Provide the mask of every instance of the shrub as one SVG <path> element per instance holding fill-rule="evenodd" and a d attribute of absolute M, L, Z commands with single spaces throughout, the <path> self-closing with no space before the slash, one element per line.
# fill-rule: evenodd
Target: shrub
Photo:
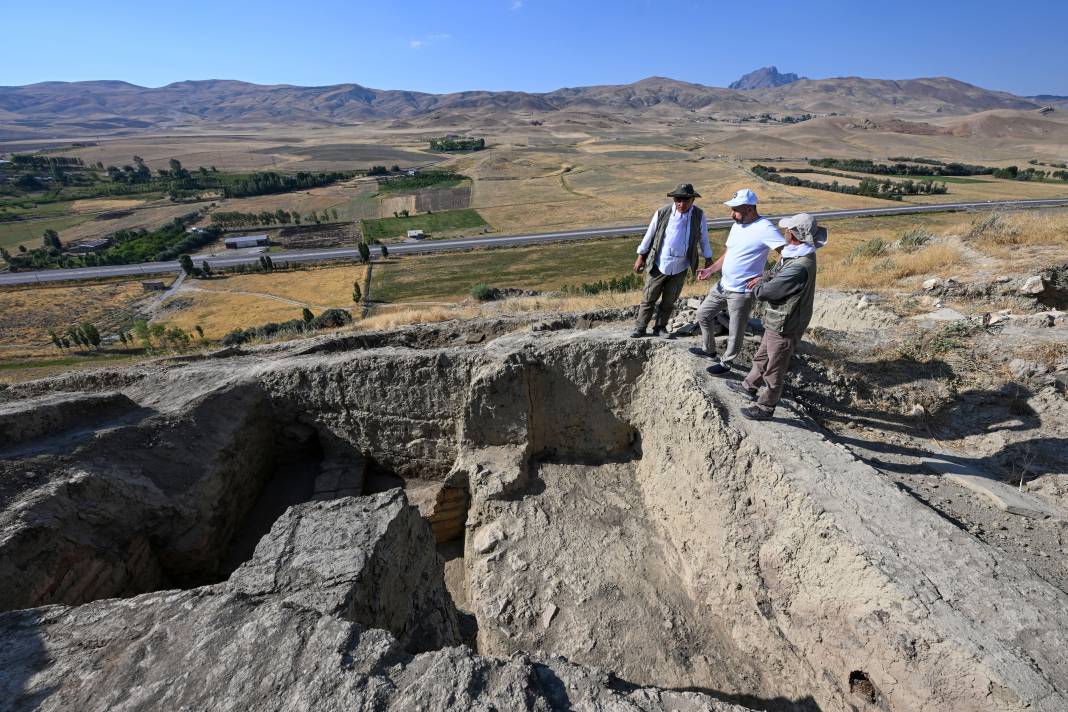
<path fill-rule="evenodd" d="M 226 334 L 222 340 L 222 344 L 227 347 L 237 346 L 245 343 L 252 337 L 243 330 L 239 328 Z"/>
<path fill-rule="evenodd" d="M 640 288 L 643 284 L 643 276 L 629 272 L 621 277 L 613 277 L 607 280 L 599 280 L 595 282 L 585 283 L 575 286 L 566 286 L 563 291 L 568 294 L 587 295 L 594 295 L 604 292 L 625 292 Z"/>
<path fill-rule="evenodd" d="M 933 234 L 921 228 L 917 228 L 904 232 L 898 242 L 898 248 L 902 251 L 908 253 L 914 252 L 934 238 Z"/>
<path fill-rule="evenodd" d="M 850 258 L 857 258 L 861 257 L 874 258 L 885 256 L 889 250 L 890 244 L 881 238 L 876 237 L 861 244 L 854 247 L 850 254 Z"/>
<path fill-rule="evenodd" d="M 482 302 L 495 300 L 498 296 L 498 291 L 494 288 L 484 283 L 478 283 L 472 287 L 470 292 L 471 296 L 477 300 Z"/>
<path fill-rule="evenodd" d="M 348 311 L 336 308 L 332 308 L 325 311 L 310 322 L 311 327 L 314 329 L 335 328 L 346 325 L 352 322 L 352 316 Z"/>
<path fill-rule="evenodd" d="M 986 239 L 998 244 L 1015 244 L 1019 236 L 1019 229 L 1005 213 L 998 211 L 994 211 L 984 218 L 973 221 L 968 237 L 974 239 Z"/>

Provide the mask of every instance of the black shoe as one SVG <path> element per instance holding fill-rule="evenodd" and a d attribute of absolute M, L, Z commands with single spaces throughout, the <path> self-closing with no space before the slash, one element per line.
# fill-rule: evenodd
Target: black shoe
<path fill-rule="evenodd" d="M 711 365 L 707 370 L 711 375 L 722 376 L 730 373 L 731 369 L 729 365 L 726 365 L 721 362 Z"/>
<path fill-rule="evenodd" d="M 652 337 L 663 338 L 665 335 L 665 327 L 655 326 L 652 331 Z"/>
<path fill-rule="evenodd" d="M 742 382 L 734 381 L 727 381 L 725 385 L 730 390 L 750 400 L 755 400 L 757 396 L 757 391 L 747 388 Z"/>
<path fill-rule="evenodd" d="M 707 358 L 715 358 L 715 355 L 709 354 L 701 347 L 692 347 L 688 349 L 690 353 L 700 357 Z"/>
<path fill-rule="evenodd" d="M 774 409 L 769 410 L 758 405 L 742 408 L 740 410 L 741 415 L 746 418 L 752 420 L 768 420 L 773 419 Z"/>
<path fill-rule="evenodd" d="M 630 338 L 642 338 L 648 336 L 646 329 L 642 328 L 637 328 L 630 334 Z"/>

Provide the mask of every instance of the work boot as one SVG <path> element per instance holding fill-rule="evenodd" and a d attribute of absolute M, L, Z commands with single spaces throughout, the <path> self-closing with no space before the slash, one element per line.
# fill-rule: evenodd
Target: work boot
<path fill-rule="evenodd" d="M 726 381 L 726 387 L 732 391 L 750 400 L 755 400 L 757 396 L 757 390 L 748 388 L 740 381 Z"/>
<path fill-rule="evenodd" d="M 703 358 L 715 358 L 715 354 L 709 354 L 701 347 L 692 347 L 688 349 L 690 353 Z"/>
<path fill-rule="evenodd" d="M 768 420 L 772 419 L 774 413 L 774 409 L 768 409 L 759 405 L 752 405 L 754 406 L 745 407 L 740 409 L 741 416 L 751 420 Z"/>
<path fill-rule="evenodd" d="M 648 336 L 647 332 L 645 328 L 635 328 L 630 335 L 630 338 L 642 338 Z"/>

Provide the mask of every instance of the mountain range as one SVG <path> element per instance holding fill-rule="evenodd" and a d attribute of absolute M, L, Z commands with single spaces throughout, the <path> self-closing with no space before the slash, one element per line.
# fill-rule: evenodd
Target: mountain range
<path fill-rule="evenodd" d="M 982 88 L 949 78 L 885 80 L 859 78 L 799 79 L 777 86 L 765 86 L 742 90 L 713 87 L 661 77 L 652 77 L 630 84 L 565 88 L 545 93 L 509 91 L 468 91 L 444 94 L 374 89 L 355 84 L 309 87 L 286 85 L 261 85 L 231 80 L 183 81 L 152 89 L 120 81 L 48 82 L 29 85 L 0 87 L 0 121 L 7 136 L 46 129 L 79 130 L 137 130 L 196 124 L 275 123 L 342 124 L 372 120 L 411 118 L 442 112 L 537 114 L 564 111 L 635 113 L 707 112 L 711 114 L 752 114 L 764 112 L 802 112 L 828 114 L 960 115 L 995 109 L 1040 109 L 1046 102 Z M 795 77 L 770 68 L 762 76 L 770 82 Z"/>

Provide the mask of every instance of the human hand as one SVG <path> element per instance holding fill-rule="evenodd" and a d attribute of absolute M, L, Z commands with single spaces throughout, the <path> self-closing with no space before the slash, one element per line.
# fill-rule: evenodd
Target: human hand
<path fill-rule="evenodd" d="M 639 273 L 643 272 L 646 259 L 645 255 L 639 255 L 636 260 L 633 269 L 634 273 Z"/>
<path fill-rule="evenodd" d="M 713 275 L 714 271 L 712 267 L 707 267 L 698 270 L 696 274 L 699 281 L 703 281 L 708 279 Z"/>
<path fill-rule="evenodd" d="M 746 289 L 755 289 L 756 285 L 760 283 L 762 276 L 758 276 L 753 278 L 746 282 Z"/>

